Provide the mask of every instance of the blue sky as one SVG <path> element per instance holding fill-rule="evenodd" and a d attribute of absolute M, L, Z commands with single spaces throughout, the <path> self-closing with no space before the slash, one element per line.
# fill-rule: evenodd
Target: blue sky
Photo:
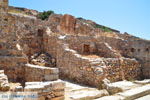
<path fill-rule="evenodd" d="M 115 29 L 120 30 L 123 34 L 123 32 L 127 32 L 130 34 L 146 39 L 150 40 L 150 0 L 9 0 L 10 2 L 9 4 L 12 6 L 23 7 L 33 9 L 40 11 L 48 10 L 52 10 L 59 14 L 70 14 L 77 17 L 82 17 L 88 19 L 90 19 L 102 25 L 108 26 Z"/>

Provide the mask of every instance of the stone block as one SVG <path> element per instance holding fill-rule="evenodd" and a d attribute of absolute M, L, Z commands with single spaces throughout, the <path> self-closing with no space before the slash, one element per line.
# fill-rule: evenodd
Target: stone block
<path fill-rule="evenodd" d="M 56 90 L 58 91 L 53 91 L 53 93 L 56 97 L 63 96 L 65 94 L 64 90 Z"/>
<path fill-rule="evenodd" d="M 58 81 L 54 81 L 51 86 L 52 88 L 52 90 L 61 90 L 65 88 L 65 83 L 59 80 Z"/>
<path fill-rule="evenodd" d="M 44 81 L 51 81 L 56 80 L 60 77 L 58 76 L 60 75 L 54 74 L 50 75 L 45 75 L 44 77 Z"/>
<path fill-rule="evenodd" d="M 51 98 L 51 100 L 65 100 L 65 98 L 66 97 L 63 96 L 59 97 Z"/>

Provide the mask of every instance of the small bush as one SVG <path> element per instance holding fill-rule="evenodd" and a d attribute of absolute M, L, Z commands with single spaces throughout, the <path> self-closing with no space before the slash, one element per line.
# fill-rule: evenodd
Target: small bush
<path fill-rule="evenodd" d="M 42 19 L 43 20 L 49 19 L 47 18 L 52 14 L 54 14 L 54 11 L 48 10 L 50 11 L 45 11 L 39 14 L 38 13 L 38 18 Z"/>
<path fill-rule="evenodd" d="M 81 17 L 76 18 L 78 19 L 81 20 L 85 20 Z"/>
<path fill-rule="evenodd" d="M 107 32 L 112 32 L 112 30 L 107 27 L 96 24 L 95 25 L 94 27 L 96 28 L 100 28 L 102 31 Z"/>

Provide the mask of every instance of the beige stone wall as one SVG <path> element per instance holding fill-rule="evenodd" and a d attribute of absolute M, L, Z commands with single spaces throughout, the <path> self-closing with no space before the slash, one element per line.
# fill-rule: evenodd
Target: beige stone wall
<path fill-rule="evenodd" d="M 136 60 L 130 59 L 126 59 L 122 58 L 122 62 L 116 58 L 107 58 L 109 59 L 101 58 L 90 58 L 83 56 L 79 54 L 75 51 L 69 48 L 70 47 L 66 44 L 60 43 L 57 50 L 57 67 L 60 69 L 61 77 L 76 81 L 77 82 L 93 86 L 98 87 L 100 86 L 101 82 L 104 78 L 108 78 L 112 82 L 121 80 L 125 79 L 129 80 L 138 79 L 140 75 L 141 71 L 140 70 L 140 65 Z"/>
<path fill-rule="evenodd" d="M 5 70 L 5 73 L 8 77 L 9 81 L 14 82 L 22 82 L 20 83 L 24 82 L 24 68 L 25 66 L 23 65 L 27 63 L 27 58 L 23 57 L 13 57 L 9 56 L 11 57 L 7 56 L 0 56 L 0 68 L 1 70 Z"/>
<path fill-rule="evenodd" d="M 34 92 L 38 93 L 38 100 L 63 100 L 65 99 L 64 95 L 65 93 L 64 91 L 65 87 L 65 83 L 60 80 L 55 80 L 57 81 L 42 82 L 26 82 L 24 90 L 24 92 Z"/>
<path fill-rule="evenodd" d="M 28 62 L 31 55 L 37 52 L 41 52 L 42 50 L 42 36 L 38 35 L 39 34 L 38 29 L 42 28 L 41 27 L 37 25 L 41 22 L 33 18 L 26 17 L 20 16 L 22 15 L 6 14 L 0 14 L 0 36 L 0 69 L 6 70 L 5 71 L 6 75 L 8 75 L 9 80 L 15 82 L 21 82 L 25 81 L 24 78 L 25 68 L 24 64 L 25 64 Z"/>
<path fill-rule="evenodd" d="M 58 79 L 59 77 L 59 72 L 57 68 L 51 68 L 43 66 L 34 65 L 30 64 L 26 64 L 25 67 L 25 76 L 24 76 L 26 81 L 29 82 L 36 82 L 49 81 L 53 81 Z"/>
<path fill-rule="evenodd" d="M 143 78 L 150 78 L 150 62 L 149 64 L 150 60 L 150 41 L 146 40 L 141 40 L 137 39 L 139 40 L 131 39 L 129 37 L 128 42 L 128 43 L 126 47 L 126 48 L 123 49 L 123 53 L 122 54 L 126 57 L 130 57 L 138 59 L 139 61 L 142 65 Z"/>
<path fill-rule="evenodd" d="M 8 11 L 8 0 L 0 0 L 0 14 L 3 14 Z"/>
<path fill-rule="evenodd" d="M 119 81 L 125 79 L 130 80 L 128 81 L 132 81 L 136 79 L 140 79 L 141 71 L 141 66 L 139 62 L 137 60 L 133 59 L 125 58 L 119 59 L 115 58 L 117 59 L 113 58 L 105 58 L 107 59 L 103 59 L 106 65 L 106 67 L 104 69 L 106 73 L 106 78 L 107 78 L 112 81 L 114 82 L 115 81 Z"/>
<path fill-rule="evenodd" d="M 49 53 L 54 59 L 55 57 L 57 62 L 56 67 L 60 68 L 60 72 L 63 78 L 67 77 L 68 78 L 75 81 L 93 86 L 98 86 L 103 79 L 106 78 L 110 79 L 112 81 L 116 81 L 124 79 L 134 79 L 139 78 L 140 74 L 140 64 L 136 60 L 123 58 L 123 60 L 120 64 L 120 60 L 117 58 L 125 57 L 136 58 L 140 59 L 144 59 L 145 62 L 142 61 L 144 74 L 147 76 L 149 75 L 149 71 L 147 71 L 149 64 L 149 53 L 142 52 L 140 53 L 136 53 L 124 52 L 124 49 L 133 48 L 139 49 L 148 48 L 149 42 L 145 45 L 145 41 L 141 43 L 142 42 L 135 42 L 129 41 L 125 38 L 119 37 L 119 35 L 115 33 L 105 33 L 86 24 L 76 19 L 72 16 L 68 15 L 53 15 L 46 21 L 42 21 L 30 16 L 24 16 L 16 14 L 6 14 L 4 15 L 0 14 L 0 26 L 1 30 L 0 31 L 1 34 L 0 39 L 0 54 L 2 57 L 7 56 L 5 60 L 1 59 L 0 60 L 1 69 L 5 69 L 8 74 L 8 78 L 13 79 L 17 81 L 22 79 L 24 74 L 25 70 L 31 74 L 32 74 L 33 69 L 31 68 L 28 69 L 24 68 L 24 63 L 30 62 L 30 58 L 33 54 L 43 52 Z M 40 77 L 41 77 L 40 81 L 46 79 L 41 74 L 44 74 L 43 70 L 36 69 L 35 71 L 38 77 Z M 26 77 L 31 78 L 30 82 L 31 81 L 36 81 L 37 77 L 31 77 L 27 75 Z M 96 55 L 96 58 L 92 58 L 86 57 L 89 55 Z M 24 57 L 21 59 L 27 59 L 22 61 L 19 57 Z M 11 63 L 7 65 L 6 61 Z M 41 73 L 39 76 L 37 70 Z M 63 45 L 68 43 L 68 46 Z M 17 76 L 19 73 L 20 77 Z M 21 71 L 23 73 L 21 76 Z"/>
<path fill-rule="evenodd" d="M 22 16 L 9 14 L 2 17 L 1 18 L 0 26 L 2 30 L 1 31 L 0 41 L 1 49 L 6 50 L 15 50 L 19 51 L 19 50 L 28 55 L 30 54 L 34 54 L 36 52 L 40 52 L 41 46 L 41 36 L 38 36 L 38 29 L 41 27 L 37 25 L 41 22 L 39 22 L 36 20 L 32 18 L 20 17 Z"/>

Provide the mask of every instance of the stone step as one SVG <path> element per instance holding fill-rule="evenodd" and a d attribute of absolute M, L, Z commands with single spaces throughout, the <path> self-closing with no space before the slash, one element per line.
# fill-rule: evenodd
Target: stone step
<path fill-rule="evenodd" d="M 137 99 L 134 100 L 150 100 L 150 95 L 146 95 L 146 96 L 141 97 Z"/>
<path fill-rule="evenodd" d="M 4 70 L 0 70 L 0 74 L 4 74 Z"/>
<path fill-rule="evenodd" d="M 122 96 L 126 99 L 124 100 L 133 100 L 146 95 L 150 94 L 150 84 L 148 84 L 143 86 L 135 88 L 134 88 L 130 90 L 120 93 L 117 94 L 121 96 Z"/>
<path fill-rule="evenodd" d="M 91 100 L 102 97 L 103 96 L 109 95 L 107 94 L 109 93 L 105 90 L 101 90 L 91 89 L 86 89 L 84 90 L 75 91 L 70 93 L 69 94 L 69 98 L 72 100 Z"/>
<path fill-rule="evenodd" d="M 146 84 L 150 84 L 150 79 L 145 79 L 141 81 L 134 81 L 134 83 L 138 84 L 142 84 L 142 85 Z"/>
<path fill-rule="evenodd" d="M 133 82 L 128 81 L 124 80 L 125 81 L 120 81 L 112 83 L 106 84 L 105 83 L 105 87 L 106 87 L 108 92 L 111 94 L 115 94 L 119 92 L 129 90 L 133 88 L 135 88 L 140 86 L 142 85 L 136 84 Z"/>
<path fill-rule="evenodd" d="M 106 96 L 96 99 L 93 100 L 121 100 L 125 99 L 121 96 Z"/>
<path fill-rule="evenodd" d="M 50 81 L 57 80 L 59 77 L 59 72 L 58 68 L 53 68 L 42 66 L 30 64 L 26 64 L 25 67 L 26 65 L 25 69 L 26 75 L 25 73 L 26 81 L 32 82 L 35 81 Z"/>
<path fill-rule="evenodd" d="M 86 86 L 79 85 L 71 82 L 65 81 L 66 85 L 65 92 L 65 100 L 91 100 L 104 96 L 108 95 L 108 92 L 105 90 L 99 90 L 95 88 L 93 88 Z"/>
<path fill-rule="evenodd" d="M 27 82 L 26 81 L 24 90 L 30 92 L 34 91 L 35 92 L 49 92 L 53 90 L 64 90 L 65 86 L 65 82 L 64 82 L 61 80 L 55 80 L 57 81 L 53 81 L 41 82 Z"/>

